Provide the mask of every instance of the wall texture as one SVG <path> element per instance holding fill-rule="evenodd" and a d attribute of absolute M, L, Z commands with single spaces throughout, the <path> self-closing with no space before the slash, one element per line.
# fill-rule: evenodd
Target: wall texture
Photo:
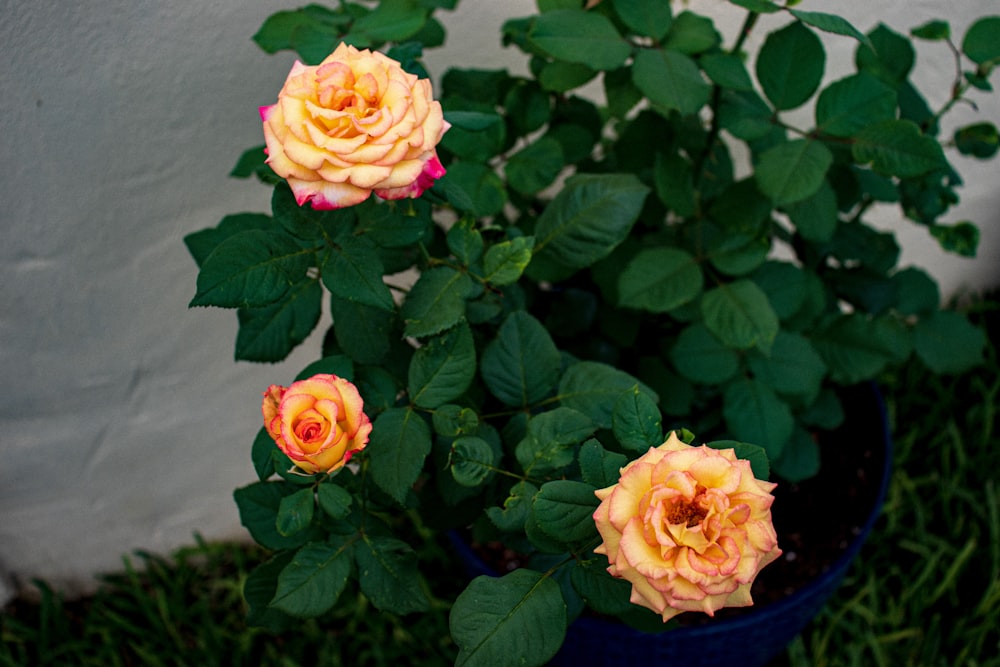
<path fill-rule="evenodd" d="M 71 591 L 87 587 L 92 574 L 119 568 L 122 555 L 138 548 L 164 552 L 191 541 L 195 530 L 210 539 L 242 536 L 230 490 L 253 479 L 248 450 L 258 426 L 260 392 L 271 382 L 287 383 L 316 353 L 315 337 L 282 366 L 233 363 L 234 313 L 185 307 L 194 290 L 195 269 L 182 244 L 184 234 L 214 224 L 226 213 L 268 210 L 269 190 L 252 182 L 229 179 L 227 173 L 242 149 L 262 142 L 257 107 L 273 101 L 294 56 L 266 56 L 249 39 L 269 13 L 298 4 L 281 0 L 83 0 L 0 0 L 0 156 L 5 159 L 0 185 L 0 359 L 5 397 L 0 404 L 0 599 L 37 575 Z M 925 233 L 888 211 L 879 213 L 880 224 L 904 233 L 904 262 L 931 267 L 948 293 L 962 288 L 1000 284 L 1000 199 L 993 165 L 958 160 L 968 183 L 952 220 L 968 218 L 983 226 L 980 259 L 973 261 L 943 255 Z M 463 0 L 459 11 L 445 15 L 450 44 L 426 57 L 429 70 L 439 75 L 448 64 L 525 70 L 520 55 L 502 50 L 497 35 L 504 17 L 528 14 L 532 0 Z M 937 0 L 840 0 L 837 7 L 864 31 L 880 20 L 904 31 L 942 13 Z M 916 77 L 945 97 L 954 69 L 943 45 L 923 45 Z M 973 17 L 997 10 L 994 0 L 968 0 L 948 6 L 954 32 L 960 35 Z M 721 0 L 693 0 L 689 6 L 717 14 L 720 31 L 731 37 L 743 14 Z M 954 123 L 1000 117 L 998 99 L 983 97 L 979 115 L 963 107 Z M 827 60 L 850 63 L 851 40 L 836 39 Z M 806 1 L 802 8 L 823 10 L 823 3 Z"/>

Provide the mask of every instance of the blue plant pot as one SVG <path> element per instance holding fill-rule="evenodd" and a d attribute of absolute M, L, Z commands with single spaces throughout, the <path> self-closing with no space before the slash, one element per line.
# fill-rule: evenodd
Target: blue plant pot
<path fill-rule="evenodd" d="M 892 444 L 884 403 L 876 385 L 868 384 L 852 388 L 843 395 L 847 420 L 833 435 L 840 443 L 856 443 L 867 439 L 882 458 L 876 496 L 858 533 L 834 562 L 811 582 L 780 600 L 751 608 L 735 616 L 719 617 L 698 625 L 684 625 L 656 634 L 645 633 L 613 620 L 584 615 L 570 623 L 562 649 L 549 664 L 557 666 L 640 665 L 683 665 L 687 667 L 763 667 L 783 652 L 787 646 L 819 612 L 839 586 L 879 516 L 890 478 Z M 470 574 L 496 574 L 480 561 L 470 567 Z M 478 559 L 467 546 L 456 541 L 456 545 L 466 558 Z"/>

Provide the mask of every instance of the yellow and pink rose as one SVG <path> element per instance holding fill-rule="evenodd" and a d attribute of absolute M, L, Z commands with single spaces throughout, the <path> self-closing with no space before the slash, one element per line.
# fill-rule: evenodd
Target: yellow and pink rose
<path fill-rule="evenodd" d="M 333 472 L 344 466 L 353 454 L 364 449 L 373 426 L 363 410 L 363 401 L 356 387 L 347 380 L 331 374 L 318 374 L 296 382 L 287 387 L 272 384 L 264 394 L 262 408 L 265 428 L 280 449 L 300 468 L 308 473 Z"/>
<path fill-rule="evenodd" d="M 759 571 L 781 554 L 770 513 L 775 484 L 755 479 L 748 462 L 737 458 L 733 450 L 685 445 L 673 432 L 665 442 L 623 467 L 619 483 L 595 492 L 601 502 L 593 516 L 604 543 L 594 551 L 608 556 L 608 572 L 632 583 L 631 601 L 655 611 L 666 621 L 684 611 L 701 611 L 711 616 L 722 607 L 752 605 L 750 588 Z"/>
<path fill-rule="evenodd" d="M 334 209 L 355 205 L 367 199 L 373 192 L 385 200 L 419 196 L 445 173 L 435 148 L 449 126 L 443 117 L 440 103 L 432 99 L 431 82 L 404 71 L 399 63 L 383 54 L 342 44 L 317 66 L 307 66 L 296 60 L 279 94 L 277 103 L 260 109 L 266 143 L 267 162 L 278 175 L 286 179 L 300 206 L 309 201 L 314 209 Z"/>

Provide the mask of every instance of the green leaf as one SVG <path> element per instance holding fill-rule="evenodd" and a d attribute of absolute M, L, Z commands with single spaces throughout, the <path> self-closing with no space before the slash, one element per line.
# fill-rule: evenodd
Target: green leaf
<path fill-rule="evenodd" d="M 706 326 L 712 334 L 726 346 L 737 349 L 747 349 L 756 347 L 766 354 L 770 351 L 779 329 L 778 319 L 765 294 L 756 284 L 747 279 L 740 279 L 728 284 L 724 284 L 705 293 L 701 301 L 700 308 Z"/>
<path fill-rule="evenodd" d="M 535 230 L 535 256 L 553 260 L 565 267 L 579 269 L 590 265 L 606 256 L 625 239 L 639 215 L 649 189 L 633 174 L 579 174 L 569 178 L 538 219 Z"/>
<path fill-rule="evenodd" d="M 611 428 L 614 406 L 623 393 L 631 391 L 638 385 L 641 390 L 655 400 L 657 396 L 629 374 L 601 362 L 582 361 L 574 364 L 567 369 L 560 382 L 558 393 L 561 404 L 587 415 L 601 428 Z"/>
<path fill-rule="evenodd" d="M 503 286 L 516 282 L 520 277 L 532 259 L 532 253 L 534 246 L 534 236 L 521 236 L 495 244 L 488 249 L 484 261 L 484 280 L 495 286 Z"/>
<path fill-rule="evenodd" d="M 729 90 L 723 90 L 718 116 L 719 125 L 734 136 L 745 141 L 754 141 L 770 134 L 775 128 L 775 114 L 769 106 L 753 91 Z"/>
<path fill-rule="evenodd" d="M 869 38 L 862 33 L 843 17 L 828 13 L 790 9 L 789 12 L 801 21 L 816 28 L 829 33 L 852 37 L 856 39 L 863 44 L 870 45 Z"/>
<path fill-rule="evenodd" d="M 750 277 L 764 292 L 780 320 L 785 320 L 798 313 L 807 300 L 810 290 L 811 276 L 817 281 L 814 275 L 789 262 L 773 260 L 764 264 Z"/>
<path fill-rule="evenodd" d="M 827 366 L 832 380 L 842 384 L 852 384 L 872 379 L 878 375 L 889 363 L 903 359 L 908 355 L 911 347 L 906 331 L 892 321 L 884 318 L 869 318 L 859 313 L 852 313 L 837 318 L 817 331 L 812 338 L 813 344 Z"/>
<path fill-rule="evenodd" d="M 772 461 L 772 466 L 776 474 L 788 482 L 795 483 L 805 480 L 814 476 L 820 471 L 820 451 L 818 443 L 811 433 L 801 428 L 796 428 L 792 436 L 786 445 L 780 457 Z"/>
<path fill-rule="evenodd" d="M 727 427 L 739 440 L 763 446 L 769 459 L 775 459 L 780 456 L 786 443 L 792 435 L 795 420 L 789 405 L 780 398 L 766 385 L 758 381 L 750 379 L 742 379 L 734 382 L 725 389 L 723 396 L 723 413 Z"/>
<path fill-rule="evenodd" d="M 989 122 L 982 122 L 973 124 L 957 129 L 954 134 L 955 147 L 964 155 L 969 155 L 981 159 L 988 159 L 993 157 L 1000 147 L 1000 135 L 995 125 Z"/>
<path fill-rule="evenodd" d="M 297 32 L 309 26 L 324 23 L 314 15 L 302 9 L 288 10 L 275 12 L 266 19 L 252 39 L 265 52 L 273 54 L 279 51 L 293 48 L 293 40 Z M 324 18 L 333 19 L 328 14 Z"/>
<path fill-rule="evenodd" d="M 337 354 L 331 354 L 309 364 L 295 376 L 295 381 L 306 379 L 316 374 L 332 374 L 347 379 L 353 378 L 354 374 L 353 364 L 350 358 Z"/>
<path fill-rule="evenodd" d="M 753 83 L 741 58 L 735 54 L 723 53 L 709 53 L 700 58 L 699 63 L 710 79 L 718 86 L 734 90 L 749 91 L 753 90 Z"/>
<path fill-rule="evenodd" d="M 291 537 L 309 526 L 313 518 L 315 505 L 313 488 L 310 486 L 283 497 L 280 502 L 276 521 L 276 526 L 278 533 L 286 537 Z"/>
<path fill-rule="evenodd" d="M 703 323 L 697 322 L 683 329 L 669 352 L 669 356 L 674 366 L 681 375 L 696 383 L 710 385 L 720 385 L 735 376 L 740 368 L 740 357 L 736 351 L 726 346 L 715 337 Z"/>
<path fill-rule="evenodd" d="M 770 356 L 752 352 L 747 358 L 749 368 L 755 378 L 782 395 L 801 396 L 811 399 L 817 395 L 826 373 L 826 367 L 822 359 L 807 338 L 799 334 L 783 331 L 778 331 Z"/>
<path fill-rule="evenodd" d="M 498 330 L 497 337 L 486 346 L 482 353 L 481 370 L 484 382 L 493 394 L 506 405 L 518 407 L 527 407 L 549 396 L 557 383 L 561 364 L 561 356 L 545 327 L 536 319 L 525 311 L 516 311 L 508 316 Z"/>
<path fill-rule="evenodd" d="M 536 17 L 528 34 L 529 42 L 555 59 L 589 66 L 599 70 L 612 70 L 622 65 L 631 53 L 631 47 L 621 36 L 610 21 L 601 14 L 579 10 L 567 9 L 547 12 Z"/>
<path fill-rule="evenodd" d="M 543 665 L 556 654 L 564 639 L 566 628 L 566 607 L 558 584 L 551 578 L 529 569 L 519 569 L 499 578 L 480 576 L 474 579 L 455 601 L 449 616 L 450 632 L 460 650 L 456 662 L 456 667 L 527 667 Z"/>
<path fill-rule="evenodd" d="M 860 163 L 872 163 L 872 168 L 879 173 L 902 178 L 912 178 L 947 165 L 942 149 L 937 140 L 930 136 L 924 135 L 916 124 L 907 120 L 889 120 L 869 126 L 857 134 L 852 149 L 855 160 Z"/>
<path fill-rule="evenodd" d="M 494 451 L 490 444 L 481 438 L 472 436 L 464 436 L 456 439 L 452 444 L 449 459 L 449 467 L 454 478 L 460 485 L 470 487 L 480 486 L 492 477 L 497 463 Z"/>
<path fill-rule="evenodd" d="M 318 485 L 317 496 L 319 506 L 326 515 L 334 519 L 346 519 L 350 514 L 350 510 L 353 500 L 352 496 L 347 490 L 340 486 L 329 481 L 326 481 Z"/>
<path fill-rule="evenodd" d="M 376 418 L 368 445 L 365 450 L 370 462 L 370 473 L 375 484 L 399 502 L 403 503 L 413 484 L 417 479 L 432 445 L 430 429 L 417 413 L 407 408 L 390 408 Z"/>
<path fill-rule="evenodd" d="M 808 197 L 784 206 L 785 211 L 801 236 L 808 241 L 819 242 L 826 242 L 832 239 L 838 224 L 838 210 L 836 194 L 828 180 L 824 179 L 817 191 Z"/>
<path fill-rule="evenodd" d="M 339 239 L 337 244 L 330 252 L 322 268 L 322 279 L 325 286 L 335 295 L 346 300 L 390 311 L 394 310 L 395 305 L 390 291 L 383 280 L 383 266 L 371 241 L 362 237 L 346 236 Z"/>
<path fill-rule="evenodd" d="M 594 487 L 582 482 L 567 480 L 555 480 L 544 483 L 532 501 L 532 511 L 539 528 L 551 538 L 569 544 L 579 543 L 597 536 L 596 525 L 592 516 L 599 503 Z"/>
<path fill-rule="evenodd" d="M 430 608 L 430 602 L 423 587 L 417 565 L 417 555 L 410 546 L 396 538 L 366 535 L 355 547 L 354 554 L 358 572 L 358 581 L 362 592 L 372 603 L 376 609 L 400 615 L 426 611 Z"/>
<path fill-rule="evenodd" d="M 633 68 L 633 81 L 655 107 L 664 111 L 675 110 L 685 115 L 696 113 L 708 102 L 712 87 L 706 82 L 694 61 L 688 56 L 679 52 L 660 49 L 641 49 L 635 58 Z"/>
<path fill-rule="evenodd" d="M 820 92 L 817 101 L 815 115 L 817 126 L 820 131 L 833 136 L 846 137 L 853 136 L 867 126 L 880 121 L 891 120 L 895 117 L 897 100 L 895 90 L 876 77 L 863 71 L 834 82 Z"/>
<path fill-rule="evenodd" d="M 470 278 L 465 274 L 448 267 L 436 267 L 423 272 L 407 296 L 401 308 L 400 313 L 405 322 L 404 335 L 421 338 L 436 334 L 455 325 L 465 317 L 465 300 L 472 286 Z"/>
<path fill-rule="evenodd" d="M 448 437 L 456 437 L 463 434 L 471 434 L 477 432 L 479 425 L 479 416 L 473 409 L 453 404 L 447 404 L 438 407 L 432 414 L 432 422 L 435 433 Z"/>
<path fill-rule="evenodd" d="M 468 387 L 476 373 L 476 356 L 472 333 L 467 325 L 461 324 L 445 332 L 431 337 L 415 352 L 409 365 L 408 378 L 408 390 L 412 404 L 425 408 L 436 408 L 462 395 Z"/>
<path fill-rule="evenodd" d="M 275 470 L 273 454 L 278 450 L 276 444 L 264 427 L 259 429 L 252 445 L 251 456 L 254 468 L 259 480 L 262 481 L 266 480 L 274 474 Z"/>
<path fill-rule="evenodd" d="M 946 40 L 950 38 L 950 27 L 947 21 L 940 20 L 931 20 L 915 28 L 911 29 L 910 34 L 914 37 L 931 41 Z"/>
<path fill-rule="evenodd" d="M 765 94 L 778 111 L 794 109 L 807 101 L 817 89 L 822 79 L 825 66 L 825 52 L 819 38 L 801 22 L 794 22 L 769 34 L 759 52 L 756 64 L 756 75 Z"/>
<path fill-rule="evenodd" d="M 507 113 L 506 119 L 511 125 L 516 136 L 523 136 L 531 133 L 545 125 L 551 117 L 551 104 L 549 96 L 542 90 L 538 83 L 528 80 L 518 80 L 510 86 L 502 104 Z"/>
<path fill-rule="evenodd" d="M 613 0 L 612 5 L 616 13 L 625 25 L 639 35 L 644 35 L 657 40 L 662 39 L 670 29 L 673 19 L 669 2 L 663 2 L 659 0 Z"/>
<path fill-rule="evenodd" d="M 239 308 L 238 313 L 239 328 L 235 346 L 235 359 L 262 362 L 276 362 L 285 359 L 291 351 L 308 337 L 318 323 L 322 309 L 322 289 L 317 280 L 306 280 L 293 285 L 289 291 L 275 303 L 257 308 Z"/>
<path fill-rule="evenodd" d="M 684 11 L 677 15 L 663 44 L 668 51 L 674 51 L 691 55 L 699 54 L 716 48 L 721 43 L 721 37 L 715 29 L 713 22 L 709 17 L 700 15 L 690 11 Z"/>
<path fill-rule="evenodd" d="M 292 47 L 299 55 L 304 63 L 308 65 L 317 65 L 332 52 L 340 41 L 342 28 L 321 22 L 309 22 L 297 27 L 292 34 Z M 364 39 L 357 35 L 344 36 L 344 40 L 353 43 L 359 43 Z"/>
<path fill-rule="evenodd" d="M 632 611 L 637 606 L 630 602 L 631 586 L 627 580 L 611 576 L 607 571 L 607 560 L 603 555 L 585 560 L 577 560 L 570 574 L 573 587 L 592 609 L 601 614 L 616 616 Z"/>
<path fill-rule="evenodd" d="M 928 315 L 938 310 L 940 302 L 940 294 L 937 283 L 926 271 L 915 267 L 908 267 L 893 274 L 891 279 L 896 288 L 898 299 L 896 308 L 902 315 Z"/>
<path fill-rule="evenodd" d="M 987 16 L 978 19 L 968 29 L 963 39 L 962 50 L 971 60 L 979 65 L 992 65 L 1000 59 L 1000 16 Z"/>
<path fill-rule="evenodd" d="M 334 295 L 330 300 L 334 334 L 337 343 L 345 354 L 357 363 L 368 364 L 379 363 L 389 351 L 392 334 L 394 317 L 392 313 L 382 309 L 342 299 Z"/>
<path fill-rule="evenodd" d="M 199 268 L 203 265 L 208 256 L 223 241 L 239 232 L 251 229 L 272 230 L 276 227 L 272 218 L 264 214 L 254 213 L 242 213 L 225 216 L 216 227 L 205 229 L 186 235 L 183 240 L 186 246 Z"/>
<path fill-rule="evenodd" d="M 980 237 L 979 230 L 976 226 L 968 222 L 960 222 L 952 225 L 936 224 L 930 225 L 930 232 L 944 250 L 955 253 L 961 256 L 970 257 L 976 257 Z"/>
<path fill-rule="evenodd" d="M 337 212 L 326 212 L 316 211 L 308 206 L 300 206 L 293 192 L 286 182 L 282 181 L 274 187 L 271 200 L 271 208 L 273 219 L 290 234 L 296 238 L 308 241 L 314 241 L 322 238 L 324 228 L 321 222 L 328 215 L 340 217 Z M 348 218 L 353 217 L 353 212 L 340 211 Z M 344 227 L 350 226 L 346 223 Z"/>
<path fill-rule="evenodd" d="M 332 537 L 327 542 L 310 542 L 298 550 L 292 560 L 279 575 L 276 592 L 270 605 L 297 618 L 307 618 L 317 616 L 331 609 L 345 586 L 351 570 L 350 545 L 342 538 Z"/>
<path fill-rule="evenodd" d="M 359 215 L 360 219 L 356 232 L 363 234 L 372 240 L 378 246 L 382 248 L 392 248 L 405 247 L 423 240 L 429 233 L 429 228 L 432 223 L 427 216 L 422 215 L 418 212 L 414 215 L 405 214 L 393 207 L 386 205 L 371 205 Z M 367 202 L 361 206 L 368 206 Z"/>
<path fill-rule="evenodd" d="M 617 483 L 620 477 L 620 471 L 628 462 L 628 458 L 623 454 L 606 450 L 597 439 L 589 439 L 581 445 L 578 456 L 581 473 L 583 480 L 595 488 L 602 489 Z"/>
<path fill-rule="evenodd" d="M 504 168 L 510 186 L 522 194 L 533 194 L 551 185 L 562 170 L 565 164 L 562 148 L 558 141 L 550 137 L 544 136 L 510 156 Z"/>
<path fill-rule="evenodd" d="M 913 329 L 913 346 L 917 355 L 932 372 L 943 374 L 958 374 L 966 372 L 982 363 L 987 343 L 983 330 L 973 325 L 962 314 L 952 311 L 940 311 L 929 317 L 922 318 Z"/>
<path fill-rule="evenodd" d="M 485 514 L 499 530 L 506 532 L 520 532 L 524 530 L 526 520 L 530 513 L 530 504 L 531 500 L 537 492 L 537 488 L 528 482 L 521 480 L 511 488 L 502 508 L 498 507 L 488 507 Z"/>
<path fill-rule="evenodd" d="M 249 573 L 243 586 L 243 595 L 249 608 L 246 619 L 247 626 L 262 627 L 277 634 L 288 631 L 292 627 L 298 626 L 301 622 L 278 610 L 268 606 L 276 591 L 278 578 L 293 556 L 292 552 L 284 551 L 258 565 Z"/>
<path fill-rule="evenodd" d="M 234 490 L 234 498 L 239 509 L 241 524 L 248 530 L 255 541 L 268 549 L 275 550 L 294 548 L 304 543 L 309 537 L 309 533 L 304 531 L 292 536 L 285 536 L 279 533 L 276 526 L 277 517 L 282 500 L 285 496 L 297 491 L 297 487 L 281 482 L 257 482 Z"/>
<path fill-rule="evenodd" d="M 510 78 L 509 72 L 501 69 L 484 70 L 480 69 L 473 69 L 451 68 L 446 71 L 442 78 L 442 98 L 455 97 L 475 102 L 483 103 L 488 106 L 480 109 L 481 112 L 486 108 L 492 109 L 500 99 L 500 93 Z"/>
<path fill-rule="evenodd" d="M 624 448 L 633 451 L 644 453 L 648 448 L 660 445 L 664 440 L 661 415 L 655 401 L 648 394 L 641 392 L 637 387 L 631 392 L 623 393 L 614 406 L 612 417 L 612 427 L 615 437 Z"/>
<path fill-rule="evenodd" d="M 755 168 L 754 177 L 761 192 L 770 198 L 778 206 L 789 204 L 808 198 L 817 192 L 825 181 L 825 176 L 833 161 L 833 156 L 829 149 L 820 142 L 809 139 L 794 139 L 773 146 L 761 154 Z"/>
<path fill-rule="evenodd" d="M 802 424 L 826 430 L 835 430 L 846 420 L 843 406 L 835 391 L 830 388 L 824 388 L 815 401 L 798 415 Z"/>
<path fill-rule="evenodd" d="M 654 183 L 658 197 L 670 209 L 680 217 L 687 217 L 693 215 L 696 210 L 692 172 L 693 168 L 689 161 L 677 153 L 669 154 L 657 153 L 654 166 Z"/>
<path fill-rule="evenodd" d="M 500 213 L 507 199 L 504 184 L 498 175 L 486 165 L 474 162 L 458 162 L 450 164 L 447 172 L 440 182 L 449 201 L 458 209 L 467 212 L 476 217 L 488 217 Z"/>
<path fill-rule="evenodd" d="M 621 272 L 618 282 L 618 299 L 621 306 L 645 310 L 656 313 L 665 313 L 693 300 L 701 293 L 704 281 L 701 269 L 696 259 L 685 251 L 675 247 L 660 246 L 641 250 L 628 263 Z"/>
<path fill-rule="evenodd" d="M 526 474 L 544 474 L 564 467 L 573 462 L 575 445 L 591 435 L 596 430 L 596 425 L 586 414 L 567 407 L 559 407 L 532 417 L 528 423 L 526 436 L 516 445 L 515 456 Z"/>
<path fill-rule="evenodd" d="M 782 7 L 773 3 L 769 0 L 728 0 L 731 4 L 739 6 L 751 12 L 764 14 L 773 13 L 780 11 Z"/>
<path fill-rule="evenodd" d="M 883 24 L 879 24 L 875 29 L 868 33 L 869 42 L 860 44 L 855 54 L 855 61 L 859 70 L 868 72 L 897 88 L 905 82 L 915 62 L 915 52 L 909 39 L 893 31 Z"/>
<path fill-rule="evenodd" d="M 561 60 L 545 62 L 537 76 L 539 83 L 544 90 L 556 93 L 564 93 L 584 85 L 596 76 L 598 72 L 584 64 L 566 62 Z"/>
<path fill-rule="evenodd" d="M 281 298 L 291 286 L 301 281 L 313 260 L 313 252 L 300 248 L 293 238 L 282 232 L 251 229 L 230 236 L 219 244 L 206 259 L 198 274 L 196 294 L 189 306 L 258 307 L 270 304 Z"/>
<path fill-rule="evenodd" d="M 358 33 L 365 36 L 374 42 L 400 42 L 405 40 L 418 32 L 423 28 L 430 11 L 412 0 L 381 0 L 372 11 L 357 19 L 352 26 L 352 34 Z"/>
<path fill-rule="evenodd" d="M 644 97 L 632 81 L 631 68 L 626 66 L 617 70 L 606 72 L 602 76 L 605 96 L 608 103 L 608 113 L 615 118 L 625 118 L 630 110 L 634 108 Z"/>
<path fill-rule="evenodd" d="M 505 148 L 506 128 L 502 118 L 484 103 L 479 113 L 494 117 L 495 121 L 477 130 L 467 130 L 461 127 L 452 127 L 443 136 L 440 146 L 446 151 L 471 164 L 485 162 Z M 480 182 L 485 177 L 479 172 L 461 173 L 466 167 L 460 168 L 460 179 L 453 174 L 448 178 L 453 168 L 465 162 L 452 162 L 448 168 L 448 173 L 439 183 L 446 185 L 451 182 L 453 188 L 460 190 L 467 189 L 471 194 L 464 195 L 471 200 L 476 190 L 481 187 Z M 464 101 L 476 93 L 464 87 L 461 91 L 461 103 L 464 105 L 475 104 Z M 458 204 L 459 191 L 453 203 Z M 501 78 L 497 85 L 504 83 Z M 496 89 L 490 93 L 496 95 Z M 468 208 L 462 205 L 463 210 Z"/>
<path fill-rule="evenodd" d="M 705 225 L 702 231 L 705 244 L 704 248 L 712 266 L 720 272 L 729 276 L 740 276 L 748 274 L 764 263 L 770 253 L 772 240 L 768 235 L 761 233 L 751 235 L 721 228 L 715 225 Z"/>
<path fill-rule="evenodd" d="M 470 218 L 462 218 L 450 227 L 446 235 L 447 246 L 452 253 L 462 264 L 468 265 L 477 262 L 481 257 L 484 247 L 484 242 L 476 221 Z"/>
<path fill-rule="evenodd" d="M 450 110 L 444 112 L 444 118 L 454 127 L 474 132 L 484 130 L 502 123 L 502 119 L 498 114 L 475 111 Z"/>

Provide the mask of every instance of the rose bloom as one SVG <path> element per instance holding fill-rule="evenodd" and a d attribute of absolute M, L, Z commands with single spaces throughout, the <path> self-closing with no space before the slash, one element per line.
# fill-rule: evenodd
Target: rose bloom
<path fill-rule="evenodd" d="M 372 427 L 369 418 L 363 411 L 363 401 L 357 389 L 351 382 L 331 374 L 317 374 L 307 379 L 295 382 L 287 388 L 272 384 L 264 394 L 262 409 L 265 428 L 281 450 L 300 468 L 309 473 L 336 471 L 346 464 L 354 453 L 365 449 Z"/>
<path fill-rule="evenodd" d="M 430 81 L 405 72 L 398 62 L 378 52 L 364 51 L 343 43 L 318 66 L 307 66 L 296 60 L 274 105 L 261 107 L 268 165 L 288 182 L 300 206 L 310 201 L 314 209 L 333 209 L 355 205 L 367 199 L 373 191 L 384 200 L 419 196 L 445 173 L 434 149 L 449 126 L 444 120 L 439 102 L 433 100 Z"/>
<path fill-rule="evenodd" d="M 718 450 L 686 445 L 673 432 L 665 442 L 623 467 L 619 483 L 595 492 L 601 502 L 593 516 L 604 543 L 594 551 L 608 556 L 610 574 L 628 580 L 632 585 L 631 602 L 646 607 L 661 615 L 664 622 L 684 611 L 702 611 L 711 616 L 723 606 L 751 606 L 750 587 L 758 572 L 781 554 L 770 514 L 774 484 L 755 479 L 748 461 L 737 459 L 733 449 Z"/>

